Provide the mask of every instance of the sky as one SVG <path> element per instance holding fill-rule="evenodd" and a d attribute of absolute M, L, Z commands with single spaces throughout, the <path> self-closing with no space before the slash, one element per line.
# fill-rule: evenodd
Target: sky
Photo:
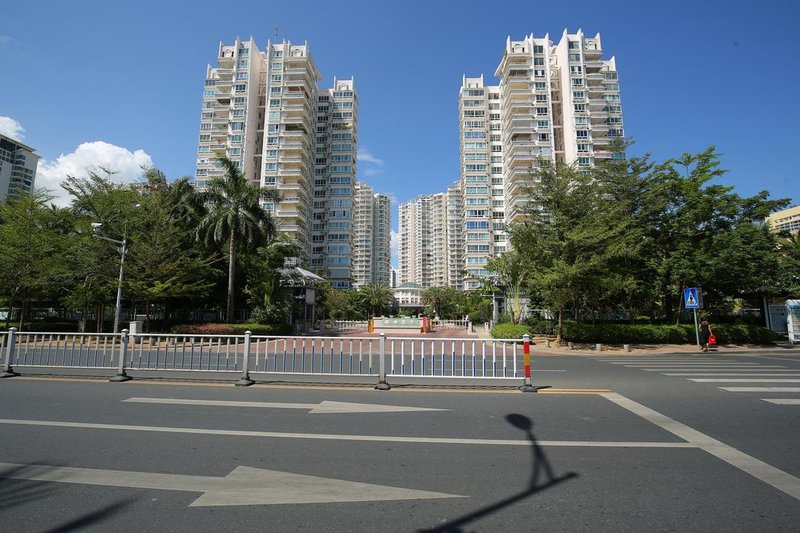
<path fill-rule="evenodd" d="M 139 179 L 142 165 L 162 169 L 171 180 L 194 173 L 203 85 L 207 64 L 215 65 L 219 43 L 254 37 L 262 50 L 269 39 L 308 43 L 326 88 L 337 78 L 354 78 L 359 99 L 359 178 L 392 197 L 395 205 L 421 194 L 441 192 L 459 176 L 458 94 L 463 76 L 484 76 L 486 84 L 498 84 L 494 74 L 508 37 L 518 40 L 531 33 L 558 41 L 564 29 L 601 34 L 605 58 L 616 56 L 626 136 L 636 141 L 630 155 L 650 154 L 659 161 L 716 146 L 729 173 L 714 183 L 732 186 L 743 197 L 767 190 L 772 198 L 790 198 L 792 205 L 800 203 L 800 177 L 791 155 L 800 145 L 800 107 L 795 102 L 800 84 L 800 42 L 796 37 L 800 3 L 787 1 L 666 1 L 538 2 L 416 1 L 390 2 L 345 0 L 273 2 L 242 0 L 234 3 L 210 2 L 45 0 L 33 3 L 11 2 L 0 15 L 0 132 L 33 147 L 41 157 L 36 184 L 63 196 L 58 184 L 67 175 L 84 175 L 87 168 L 109 168 L 120 183 Z"/>

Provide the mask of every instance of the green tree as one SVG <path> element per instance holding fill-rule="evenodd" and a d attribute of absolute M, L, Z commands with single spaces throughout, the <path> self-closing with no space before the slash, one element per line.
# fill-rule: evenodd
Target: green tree
<path fill-rule="evenodd" d="M 710 183 L 727 173 L 720 166 L 720 157 L 712 146 L 698 154 L 686 154 L 660 167 L 656 176 L 657 193 L 650 196 L 659 209 L 648 225 L 650 252 L 648 260 L 658 282 L 666 313 L 677 322 L 680 318 L 681 288 L 689 286 L 702 286 L 706 307 L 718 306 L 727 298 L 755 292 L 760 287 L 774 284 L 778 268 L 778 247 L 776 237 L 765 227 L 764 220 L 769 213 L 787 205 L 787 200 L 768 200 L 766 190 L 750 198 L 743 198 L 733 192 L 733 187 Z"/>
<path fill-rule="evenodd" d="M 496 284 L 503 289 L 510 304 L 512 319 L 513 324 L 521 322 L 521 297 L 523 292 L 526 273 L 525 259 L 523 255 L 513 250 L 489 260 L 486 267 L 487 270 L 496 274 Z"/>
<path fill-rule="evenodd" d="M 364 303 L 372 313 L 373 316 L 378 316 L 382 313 L 382 309 L 387 306 L 393 304 L 395 300 L 393 292 L 387 285 L 381 284 L 365 284 L 359 288 L 358 292 Z"/>
<path fill-rule="evenodd" d="M 278 202 L 279 198 L 277 191 L 273 189 L 261 188 L 251 185 L 235 163 L 225 157 L 217 159 L 225 169 L 225 175 L 211 180 L 208 184 L 208 188 L 200 193 L 200 199 L 207 209 L 198 225 L 196 234 L 207 243 L 227 244 L 229 261 L 226 316 L 228 321 L 234 321 L 234 284 L 236 268 L 236 254 L 239 249 L 257 246 L 273 237 L 276 231 L 274 221 L 270 214 L 261 207 L 261 202 Z"/>
<path fill-rule="evenodd" d="M 69 272 L 65 267 L 63 254 L 66 247 L 65 220 L 63 210 L 47 207 L 51 197 L 44 192 L 36 191 L 0 204 L 0 273 L 0 293 L 6 300 L 11 308 L 18 303 L 21 308 L 19 327 L 22 328 L 31 301 L 35 299 L 49 300 L 61 287 Z M 11 319 L 8 313 L 6 323 Z"/>
<path fill-rule="evenodd" d="M 163 173 L 155 169 L 146 169 L 145 176 L 147 183 L 138 187 L 139 196 L 128 231 L 129 250 L 128 282 L 129 296 L 144 300 L 145 308 L 149 309 L 151 303 L 163 303 L 167 319 L 170 304 L 208 295 L 220 277 L 220 271 L 217 267 L 220 258 L 216 253 L 208 254 L 193 239 L 193 229 L 202 213 L 195 190 L 187 177 L 169 183 Z"/>
<path fill-rule="evenodd" d="M 454 319 L 461 318 L 464 314 L 464 309 L 465 297 L 463 292 L 448 286 L 435 286 L 424 290 L 421 295 L 421 302 L 427 308 L 427 312 L 432 313 L 442 319 Z"/>
<path fill-rule="evenodd" d="M 561 341 L 564 309 L 569 306 L 577 307 L 588 292 L 605 278 L 609 265 L 615 262 L 616 256 L 624 252 L 631 238 L 626 220 L 616 220 L 614 211 L 606 209 L 597 184 L 590 174 L 571 166 L 539 159 L 532 170 L 532 184 L 529 190 L 530 198 L 523 221 L 511 226 L 510 231 L 512 243 L 526 269 L 525 283 L 544 305 L 558 312 L 557 342 Z"/>
<path fill-rule="evenodd" d="M 796 298 L 800 298 L 800 233 L 784 233 L 779 240 L 780 254 L 780 275 L 778 285 L 776 292 L 780 293 L 788 297 Z"/>

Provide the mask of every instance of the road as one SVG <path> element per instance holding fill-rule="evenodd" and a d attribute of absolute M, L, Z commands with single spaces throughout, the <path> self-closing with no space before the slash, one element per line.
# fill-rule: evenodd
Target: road
<path fill-rule="evenodd" d="M 396 388 L 384 393 L 366 387 L 256 386 L 237 389 L 228 383 L 206 384 L 135 380 L 125 383 L 80 379 L 11 378 L 0 381 L 0 501 L 4 529 L 16 531 L 204 531 L 237 529 L 247 531 L 534 531 L 797 531 L 800 510 L 800 382 L 800 355 L 793 351 L 760 351 L 747 354 L 675 354 L 611 356 L 566 355 L 544 357 L 534 361 L 534 383 L 553 387 L 538 394 L 525 394 L 509 389 L 475 390 Z"/>

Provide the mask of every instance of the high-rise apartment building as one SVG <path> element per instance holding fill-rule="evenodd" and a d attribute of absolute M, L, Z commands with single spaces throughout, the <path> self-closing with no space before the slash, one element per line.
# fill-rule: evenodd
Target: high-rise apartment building
<path fill-rule="evenodd" d="M 453 268 L 459 262 L 459 252 L 461 241 L 461 221 L 463 217 L 460 211 L 462 196 L 460 187 L 456 181 L 445 193 L 419 196 L 413 200 L 401 204 L 399 208 L 399 284 L 412 283 L 424 289 L 436 286 L 451 286 L 458 287 L 462 274 Z M 456 251 L 451 250 L 452 245 L 456 245 Z"/>
<path fill-rule="evenodd" d="M 297 45 L 286 41 L 268 44 L 262 53 L 252 38 L 248 42 L 237 39 L 233 45 L 219 44 L 218 67 L 208 67 L 205 80 L 195 183 L 198 188 L 204 188 L 210 179 L 222 175 L 223 171 L 216 158 L 224 155 L 235 162 L 253 184 L 276 188 L 281 194 L 280 203 L 264 205 L 275 218 L 280 231 L 289 235 L 302 245 L 310 268 L 327 279 L 337 288 L 349 288 L 353 281 L 353 211 L 357 153 L 357 97 L 352 80 L 334 80 L 333 87 L 324 89 L 317 87 L 322 77 L 312 58 L 308 44 Z"/>
<path fill-rule="evenodd" d="M 464 200 L 463 190 L 459 181 L 455 181 L 448 187 L 446 195 L 447 239 L 447 281 L 446 285 L 460 290 L 463 289 L 464 241 L 464 223 L 466 211 L 463 204 Z"/>
<path fill-rule="evenodd" d="M 505 52 L 495 74 L 500 79 L 501 105 L 503 109 L 503 172 L 506 207 L 506 224 L 521 219 L 526 201 L 525 187 L 534 178 L 529 170 L 537 157 L 585 168 L 592 167 L 603 159 L 624 156 L 624 152 L 614 152 L 614 141 L 624 137 L 618 77 L 615 59 L 603 60 L 600 34 L 587 38 L 580 29 L 575 35 L 565 30 L 557 44 L 550 40 L 549 34 L 540 39 L 530 35 L 519 41 L 507 39 Z"/>
<path fill-rule="evenodd" d="M 357 182 L 355 187 L 353 268 L 354 274 L 354 285 L 358 287 L 370 283 L 390 286 L 391 250 L 391 205 L 390 198 L 383 194 L 376 194 L 370 186 L 363 182 Z"/>
<path fill-rule="evenodd" d="M 311 268 L 321 273 L 337 288 L 349 288 L 354 281 L 353 265 L 354 213 L 357 153 L 357 122 L 358 104 L 353 80 L 334 80 L 334 87 L 320 92 L 317 104 L 316 136 L 314 140 L 314 154 L 312 244 Z"/>
<path fill-rule="evenodd" d="M 4 202 L 8 199 L 15 198 L 23 194 L 31 192 L 33 189 L 39 158 L 32 148 L 0 133 L 0 202 Z"/>
<path fill-rule="evenodd" d="M 624 152 L 614 151 L 614 141 L 624 137 L 618 80 L 615 59 L 603 60 L 600 34 L 587 38 L 581 30 L 571 35 L 565 30 L 557 45 L 546 34 L 542 39 L 527 35 L 521 42 L 507 39 L 504 54 L 495 73 L 500 85 L 486 86 L 482 77 L 472 78 L 464 77 L 459 95 L 461 180 L 464 210 L 463 270 L 467 273 L 463 286 L 468 290 L 479 288 L 489 258 L 505 252 L 509 246 L 505 225 L 521 220 L 527 202 L 526 189 L 535 178 L 531 171 L 535 161 L 540 158 L 588 168 L 605 159 L 624 156 Z"/>
<path fill-rule="evenodd" d="M 503 128 L 506 123 L 502 112 L 500 87 L 485 86 L 482 78 L 469 78 L 463 77 L 459 98 L 459 105 L 461 140 L 460 144 L 462 205 L 463 220 L 461 249 L 463 261 L 454 268 L 465 273 L 463 289 L 474 290 L 480 286 L 479 278 L 488 274 L 485 268 L 489 257 L 504 252 L 506 248 L 503 176 Z"/>

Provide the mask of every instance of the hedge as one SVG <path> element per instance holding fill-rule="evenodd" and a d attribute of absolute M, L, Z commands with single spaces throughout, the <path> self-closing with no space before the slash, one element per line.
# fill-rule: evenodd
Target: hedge
<path fill-rule="evenodd" d="M 572 321 L 565 321 L 563 325 L 563 337 L 565 341 L 611 344 L 696 344 L 696 336 L 694 324 L 667 325 L 624 324 L 601 324 L 579 323 Z M 763 327 L 746 324 L 712 324 L 712 330 L 716 335 L 718 344 L 769 344 L 783 337 Z"/>
<path fill-rule="evenodd" d="M 498 323 L 492 328 L 491 332 L 492 338 L 505 339 L 521 339 L 526 334 L 531 334 L 531 328 L 524 324 Z"/>
<path fill-rule="evenodd" d="M 236 324 L 208 323 L 206 324 L 196 324 L 178 325 L 171 328 L 172 333 L 179 334 L 206 335 L 243 335 L 247 330 L 251 331 L 253 335 L 290 335 L 293 331 L 292 326 L 287 324 L 267 325 L 254 323 L 250 324 Z"/>

